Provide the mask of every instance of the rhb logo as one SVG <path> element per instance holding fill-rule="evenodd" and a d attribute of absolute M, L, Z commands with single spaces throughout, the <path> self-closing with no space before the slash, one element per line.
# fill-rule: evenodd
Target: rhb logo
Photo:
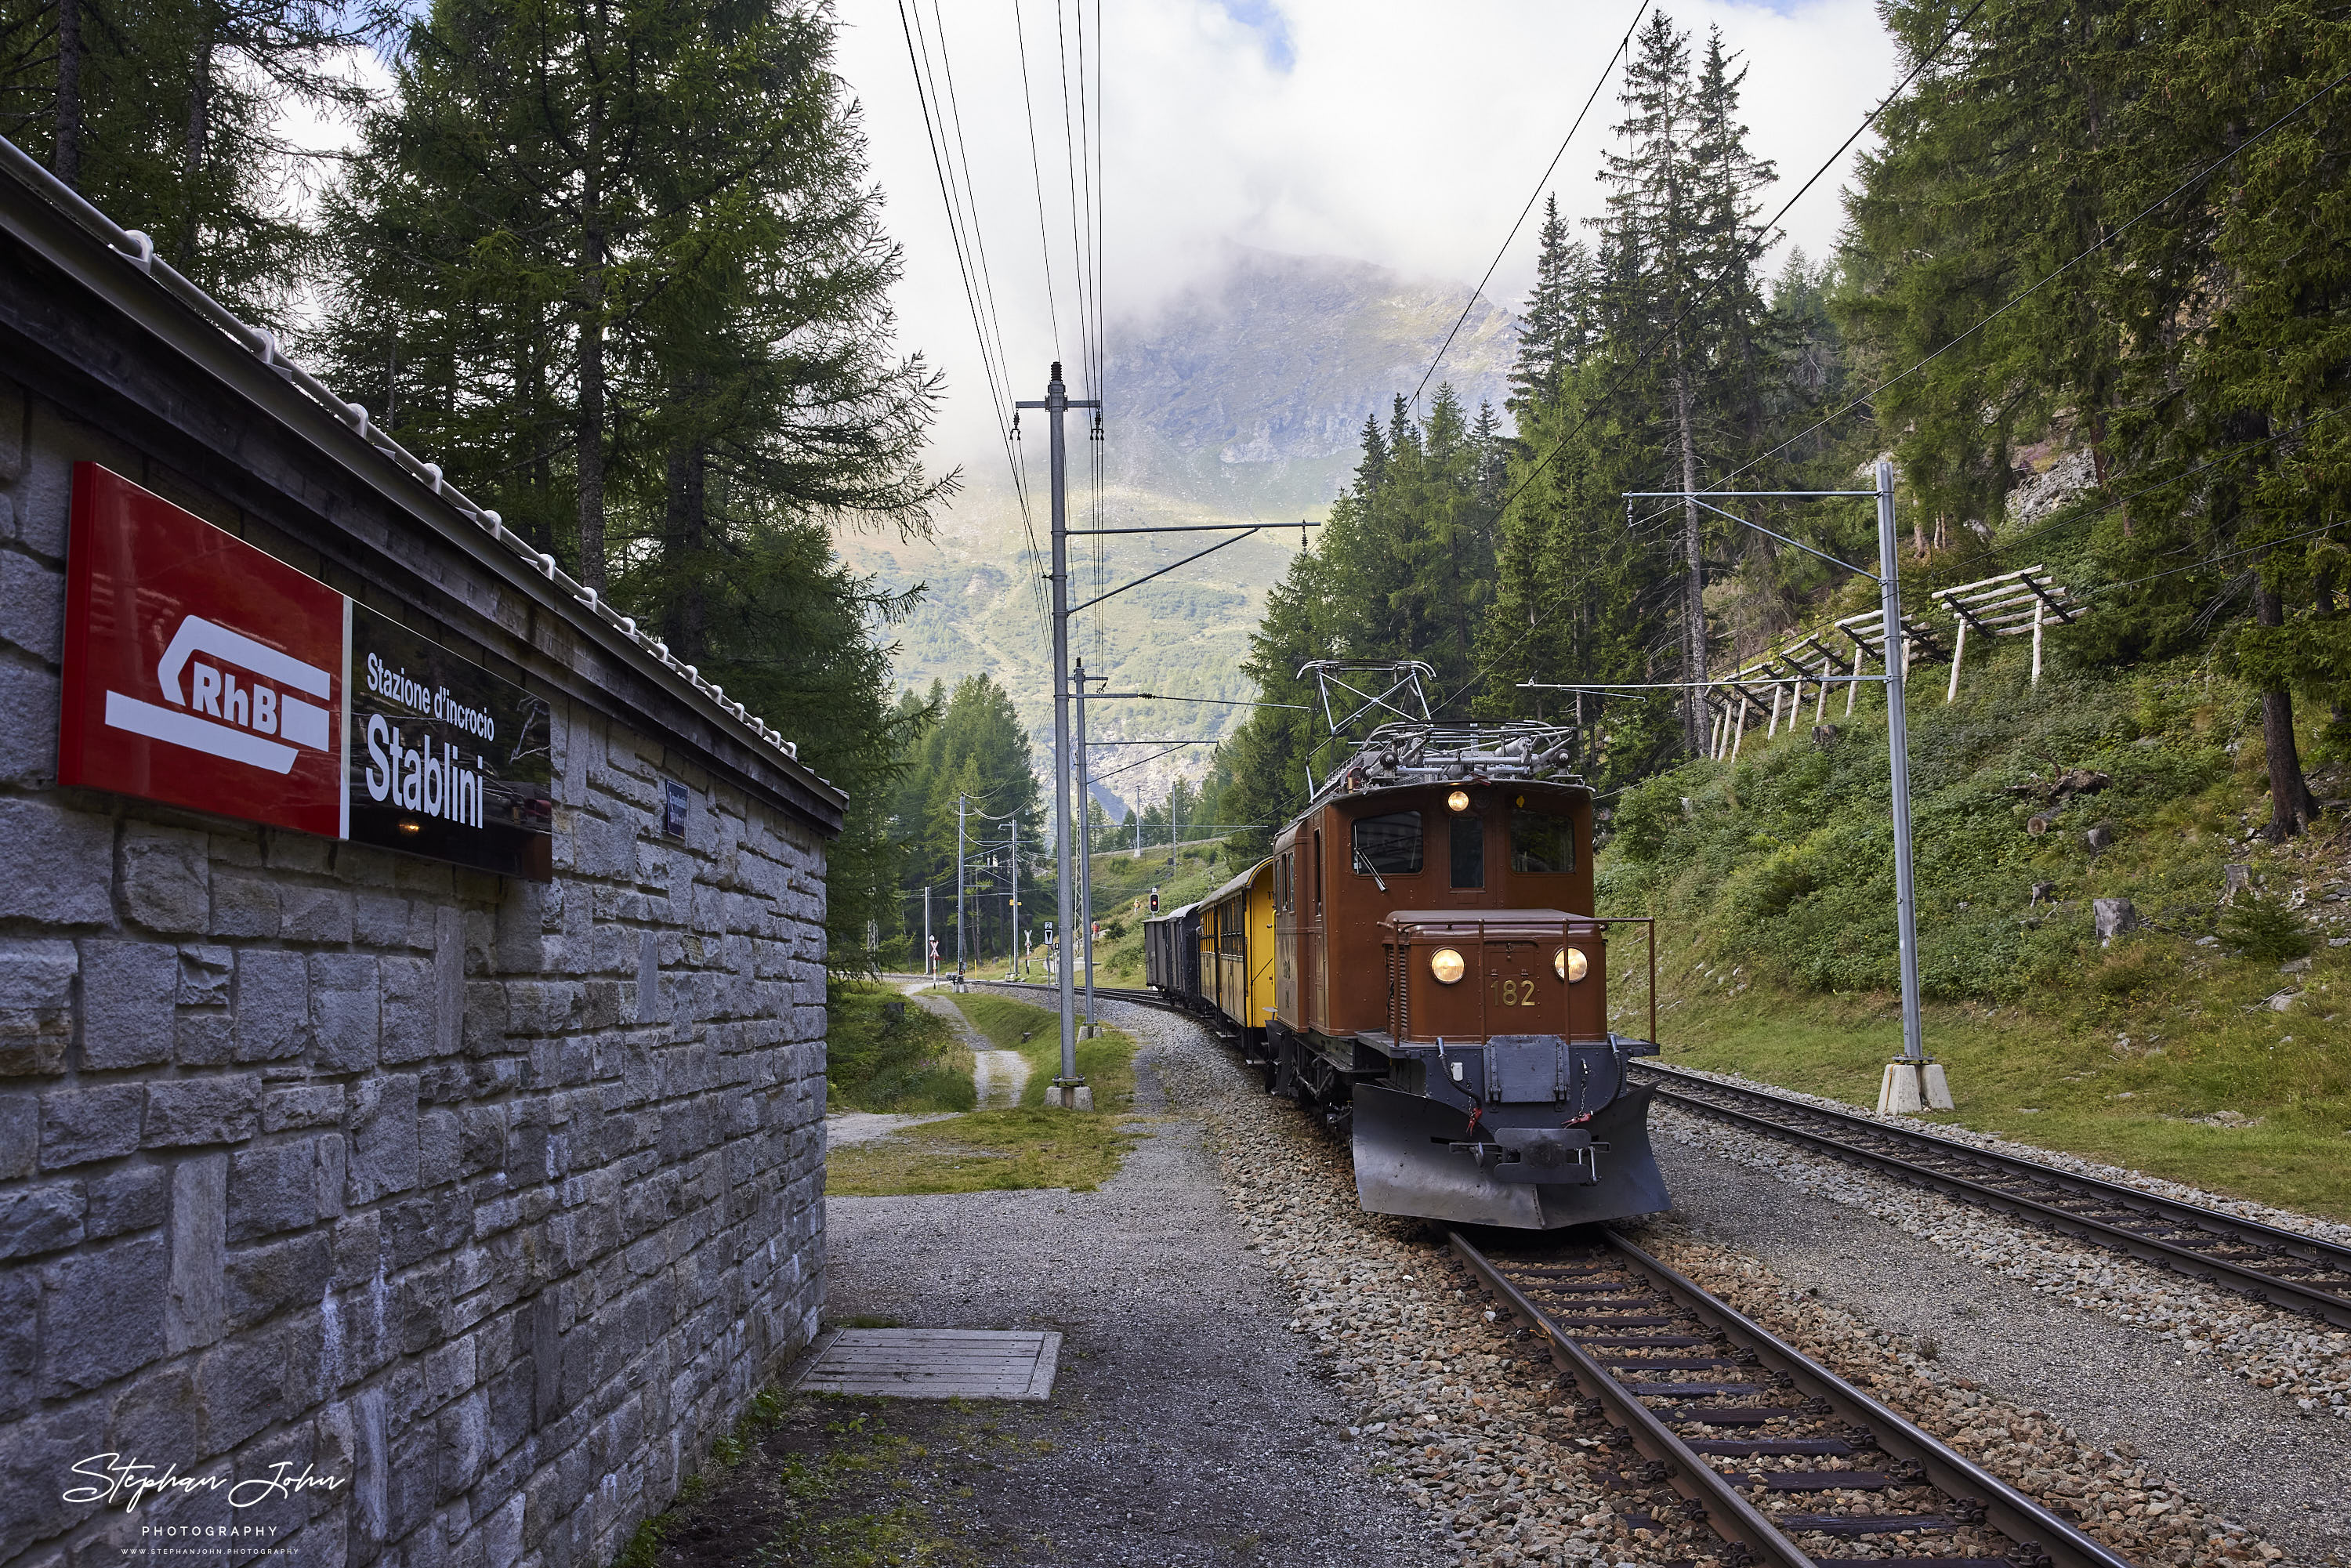
<path fill-rule="evenodd" d="M 346 613 L 344 596 L 250 544 L 92 463 L 76 465 L 68 568 L 65 697 L 60 731 L 59 779 L 330 836 L 346 831 L 343 781 Z"/>
<path fill-rule="evenodd" d="M 110 689 L 106 695 L 105 721 L 110 727 L 280 774 L 289 773 L 302 746 L 322 754 L 329 751 L 331 674 L 201 617 L 183 617 L 156 669 L 157 681 L 172 706 L 166 707 Z"/>

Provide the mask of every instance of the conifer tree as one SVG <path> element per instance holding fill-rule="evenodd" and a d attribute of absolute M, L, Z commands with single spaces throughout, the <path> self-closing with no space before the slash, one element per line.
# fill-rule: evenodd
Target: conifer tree
<path fill-rule="evenodd" d="M 1557 399 L 1562 375 L 1580 361 L 1594 329 L 1589 248 L 1573 238 L 1553 194 L 1546 197 L 1544 220 L 1539 232 L 1536 279 L 1520 319 L 1519 343 L 1510 377 L 1512 394 L 1506 406 L 1520 419 Z"/>
<path fill-rule="evenodd" d="M 285 327 L 310 255 L 312 235 L 300 220 L 299 195 L 317 172 L 316 154 L 287 141 L 279 125 L 288 107 L 330 117 L 355 112 L 365 95 L 343 57 L 382 37 L 399 19 L 392 0 L 0 0 L 0 134 L 47 161 L 52 172 L 126 226 L 147 232 L 163 259 L 247 318 Z"/>
<path fill-rule="evenodd" d="M 572 8 L 536 0 L 440 0 L 407 31 L 392 99 L 364 124 L 364 152 L 327 205 L 340 304 L 321 337 L 345 385 L 384 384 L 385 423 L 465 480 L 472 492 L 799 744 L 803 758 L 852 794 L 851 823 L 832 852 L 840 875 L 828 906 L 837 955 L 858 962 L 868 918 L 896 930 L 899 840 L 887 810 L 910 737 L 931 710 L 892 704 L 887 636 L 913 601 L 843 569 L 831 547 L 834 528 L 883 526 L 918 534 L 954 477 L 926 478 L 919 456 L 939 384 L 921 361 L 894 352 L 888 298 L 900 256 L 881 229 L 855 113 L 830 65 L 833 22 L 821 5 L 760 0 L 603 0 Z"/>
<path fill-rule="evenodd" d="M 1700 308 L 1708 256 L 1703 176 L 1698 160 L 1700 128 L 1688 73 L 1687 38 L 1663 11 L 1652 11 L 1618 93 L 1626 116 L 1614 129 L 1628 150 L 1607 153 L 1603 180 L 1611 186 L 1605 224 L 1619 250 L 1638 265 L 1624 303 L 1631 313 L 1655 321 L 1666 364 L 1676 469 L 1682 491 L 1698 489 L 1698 423 L 1705 350 Z M 1685 498 L 1678 509 L 1683 519 L 1678 667 L 1682 680 L 1692 685 L 1682 704 L 1684 747 L 1694 756 L 1703 747 L 1707 711 L 1698 685 L 1707 679 L 1708 659 L 1704 597 L 1706 530 L 1697 500 Z"/>

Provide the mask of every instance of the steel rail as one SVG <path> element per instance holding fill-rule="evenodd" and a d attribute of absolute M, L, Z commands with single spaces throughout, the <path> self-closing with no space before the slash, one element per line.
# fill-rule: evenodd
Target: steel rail
<path fill-rule="evenodd" d="M 1844 1420 L 1846 1435 L 1837 1439 L 1797 1439 L 1771 1445 L 1785 1453 L 1880 1450 L 1950 1500 L 1950 1518 L 1921 1520 L 1913 1529 L 1949 1529 L 1980 1518 L 2016 1544 L 2003 1558 L 1944 1559 L 1979 1568 L 2049 1563 L 2050 1568 L 2132 1568 L 2130 1562 L 1803 1354 L 1611 1228 L 1599 1255 L 1715 1337 L 1814 1403 L 1791 1414 L 1799 1419 Z M 1641 1359 L 1600 1356 L 1510 1277 L 1514 1266 L 1526 1272 L 1530 1260 L 1489 1257 L 1457 1230 L 1447 1232 L 1451 1248 L 1478 1278 L 1549 1346 L 1555 1363 L 1628 1434 L 1635 1449 L 1662 1468 L 1662 1479 L 1700 1509 L 1717 1533 L 1780 1568 L 1820 1568 L 1854 1560 L 1815 1557 L 1791 1538 L 1792 1533 L 1894 1535 L 1915 1515 L 1834 1516 L 1772 1513 L 1756 1506 L 1740 1488 L 1763 1484 L 1764 1478 L 1723 1472 L 1700 1454 L 1696 1442 L 1735 1458 L 1757 1454 L 1755 1442 L 1686 1438 L 1674 1429 L 1674 1406 L 1654 1409 L 1647 1400 L 1676 1398 L 1623 1375 Z M 1850 1475 L 1862 1490 L 1914 1483 L 1881 1472 L 1783 1473 L 1786 1492 L 1838 1490 L 1834 1477 Z M 1679 1425 L 1721 1425 L 1707 1418 L 1733 1412 L 1685 1406 Z M 1696 1358 L 1706 1365 L 1733 1364 L 1718 1356 Z M 1531 1260 L 1547 1273 L 1575 1272 Z"/>
<path fill-rule="evenodd" d="M 2022 1217 L 2029 1222 L 2154 1262 L 2245 1296 L 2351 1328 L 2351 1249 L 2046 1164 L 1886 1124 L 1857 1112 L 1834 1111 L 1652 1062 L 1636 1065 L 1660 1096 L 1672 1104 L 1900 1176 L 1907 1181 Z M 2308 1265 L 2346 1282 L 2343 1289 L 2308 1282 L 2273 1270 L 2282 1260 Z M 2082 1211 L 2090 1205 L 2127 1213 L 2141 1222 L 2172 1232 L 2170 1239 Z M 1976 1167 L 1972 1176 L 1855 1140 L 1865 1139 L 1952 1165 Z M 2273 1255 L 2266 1268 L 2214 1250 L 2231 1246 Z M 2001 1181 L 2031 1185 L 2034 1192 L 2009 1190 Z"/>
<path fill-rule="evenodd" d="M 1613 1423 L 1626 1430 L 1637 1453 L 1664 1467 L 1665 1481 L 1703 1511 L 1708 1522 L 1724 1540 L 1744 1545 L 1752 1556 L 1780 1568 L 1813 1568 L 1813 1559 L 1788 1538 L 1622 1382 L 1611 1375 L 1592 1353 L 1580 1344 L 1456 1229 L 1447 1232 L 1452 1249 L 1509 1311 L 1547 1343 L 1552 1358 L 1586 1395 L 1599 1402 Z"/>
<path fill-rule="evenodd" d="M 1152 990 L 1142 988 L 1097 988 L 1095 994 L 1100 999 L 1155 1008 L 1190 1017 L 1199 1017 L 1193 1010 Z M 1058 991 L 1057 987 L 1040 982 L 977 979 L 967 977 L 967 984 L 1002 988 Z"/>

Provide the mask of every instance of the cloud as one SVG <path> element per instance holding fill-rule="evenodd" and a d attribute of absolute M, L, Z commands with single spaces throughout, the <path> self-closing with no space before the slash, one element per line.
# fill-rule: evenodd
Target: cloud
<path fill-rule="evenodd" d="M 1071 143 L 1095 134 L 1079 122 L 1077 32 L 1083 23 L 1087 99 L 1102 88 L 1101 315 L 1136 318 L 1216 267 L 1228 244 L 1370 260 L 1414 276 L 1474 283 L 1507 232 L 1631 18 L 1630 5 L 1462 0 L 1442 7 L 1394 0 L 1131 0 L 1109 9 L 1096 70 L 1096 6 L 1055 0 L 905 0 L 906 15 L 920 16 L 933 77 L 954 96 L 942 131 L 953 155 L 968 160 L 987 264 L 982 306 L 1002 342 L 1015 396 L 1039 397 L 1049 361 L 1060 357 L 1082 386 L 1085 329 L 1075 256 L 1090 251 L 1082 201 L 1073 205 Z M 919 349 L 949 372 L 950 407 L 939 436 L 943 453 L 971 461 L 997 451 L 986 382 L 894 0 L 843 0 L 837 68 L 863 104 L 872 176 L 886 192 L 885 223 L 907 252 L 898 298 L 901 346 Z M 1898 78 L 1895 51 L 1868 0 L 1821 0 L 1778 5 L 1669 4 L 1668 14 L 1698 41 L 1715 25 L 1749 67 L 1743 107 L 1754 151 L 1779 164 L 1784 193 L 1814 170 Z M 1567 214 L 1582 219 L 1601 210 L 1594 175 L 1617 111 L 1612 78 L 1551 181 Z M 1831 247 L 1842 220 L 1838 170 L 1799 204 L 1786 224 L 1792 240 L 1816 255 Z M 1531 219 L 1497 272 L 1489 294 L 1515 305 L 1532 276 Z"/>

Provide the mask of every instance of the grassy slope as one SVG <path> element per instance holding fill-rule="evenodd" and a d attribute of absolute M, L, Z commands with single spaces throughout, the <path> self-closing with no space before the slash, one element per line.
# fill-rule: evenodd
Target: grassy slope
<path fill-rule="evenodd" d="M 1944 671 L 1923 667 L 1910 685 L 1919 933 L 1928 1050 L 1949 1065 L 1960 1124 L 2317 1213 L 2351 1219 L 2351 1026 L 2337 1020 L 2335 990 L 2351 991 L 2351 951 L 2326 947 L 2330 889 L 2349 883 L 2336 821 L 2283 851 L 2243 840 L 2266 813 L 2257 712 L 2242 690 L 2195 669 L 2158 672 L 2123 683 L 2050 678 L 2030 692 L 2014 650 L 1968 671 L 1960 702 L 1942 706 Z M 1859 714 L 1827 751 L 1800 734 L 1745 748 L 1739 765 L 1694 764 L 1625 794 L 1601 863 L 1601 911 L 1661 916 L 1660 1030 L 1670 1057 L 1870 1105 L 1882 1062 L 1899 1045 L 1883 720 Z M 2219 903 L 2224 865 L 2248 863 L 2272 910 L 2304 899 L 2304 911 L 2273 917 L 2314 942 L 2313 968 L 2298 975 L 2241 950 L 2245 925 Z M 2046 837 L 2024 830 L 2042 800 L 2010 788 L 2075 766 L 2109 772 L 2109 788 L 2064 805 Z M 2101 948 L 2092 930 L 2093 898 L 2128 897 L 2149 927 Z M 1627 1015 L 1646 1008 L 1637 984 L 1619 988 Z M 2054 883 L 2055 906 L 2031 907 L 2033 885 Z M 2093 825 L 2116 837 L 2103 853 L 2085 842 Z M 2296 993 L 2283 1012 L 2263 1004 L 2283 991 Z"/>
<path fill-rule="evenodd" d="M 1150 917 L 1144 902 L 1152 886 L 1160 889 L 1162 913 L 1180 908 L 1224 884 L 1246 867 L 1217 842 L 1183 846 L 1179 863 L 1171 873 L 1165 847 L 1138 860 L 1123 853 L 1096 854 L 1092 861 L 1094 910 L 1104 935 L 1097 950 L 1096 978 L 1099 985 L 1134 987 L 1144 984 L 1143 924 Z"/>

